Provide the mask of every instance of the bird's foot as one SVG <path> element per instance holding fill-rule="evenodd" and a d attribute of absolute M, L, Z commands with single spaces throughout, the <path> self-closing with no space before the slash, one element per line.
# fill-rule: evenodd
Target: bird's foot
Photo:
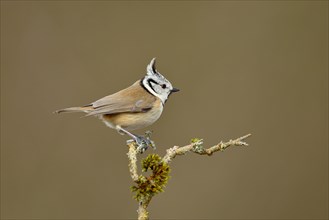
<path fill-rule="evenodd" d="M 150 137 L 152 133 L 153 132 L 147 131 L 146 131 L 144 136 L 138 135 L 134 135 L 134 139 L 133 140 L 129 140 L 129 142 L 133 141 L 138 145 L 137 150 L 138 152 L 142 154 L 144 152 L 149 148 L 147 147 L 152 147 L 154 149 L 156 148 L 155 145 L 154 141 L 151 140 Z"/>

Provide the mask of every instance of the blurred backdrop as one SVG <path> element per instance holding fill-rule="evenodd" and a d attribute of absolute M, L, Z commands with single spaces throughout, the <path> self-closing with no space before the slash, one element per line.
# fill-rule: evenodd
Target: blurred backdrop
<path fill-rule="evenodd" d="M 132 184 L 128 169 L 126 139 L 93 117 L 81 118 L 81 114 L 56 115 L 51 112 L 60 108 L 83 105 L 124 88 L 143 77 L 150 59 L 157 56 L 157 69 L 182 91 L 171 96 L 160 119 L 148 129 L 153 130 L 158 154 L 163 155 L 170 146 L 188 144 L 192 137 L 204 138 L 206 146 L 250 133 L 254 135 L 247 140 L 251 147 L 235 147 L 209 157 L 188 154 L 173 161 L 171 177 L 165 192 L 155 197 L 149 208 L 151 219 L 328 219 L 328 1 L 162 1 L 158 2 L 144 1 L 1 1 L 1 219 L 136 219 L 137 203 L 133 199 L 129 188 Z"/>

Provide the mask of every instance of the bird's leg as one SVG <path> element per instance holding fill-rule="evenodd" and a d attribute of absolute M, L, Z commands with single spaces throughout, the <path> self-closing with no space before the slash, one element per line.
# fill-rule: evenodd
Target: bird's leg
<path fill-rule="evenodd" d="M 146 136 L 142 136 L 133 134 L 126 130 L 120 127 L 117 128 L 119 132 L 126 134 L 132 138 L 133 138 L 133 142 L 134 140 L 137 145 L 138 145 L 137 150 L 141 153 L 145 152 L 149 146 L 153 148 L 155 148 L 155 144 L 154 143 L 150 138 L 150 132 L 146 132 L 145 135 Z M 130 140 L 129 140 L 127 141 L 132 141 Z"/>

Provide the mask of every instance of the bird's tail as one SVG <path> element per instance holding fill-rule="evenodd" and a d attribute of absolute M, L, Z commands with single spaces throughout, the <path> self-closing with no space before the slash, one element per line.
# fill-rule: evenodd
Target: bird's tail
<path fill-rule="evenodd" d="M 89 113 L 92 109 L 92 106 L 86 106 L 82 107 L 72 107 L 58 110 L 53 113 L 55 113 L 59 114 L 60 113 L 66 113 L 81 112 Z"/>

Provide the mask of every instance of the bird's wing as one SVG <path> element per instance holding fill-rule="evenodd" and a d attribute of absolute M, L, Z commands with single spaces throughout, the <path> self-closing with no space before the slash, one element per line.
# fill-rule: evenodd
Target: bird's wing
<path fill-rule="evenodd" d="M 131 86 L 116 93 L 102 98 L 90 104 L 94 108 L 86 116 L 94 115 L 111 114 L 129 112 L 145 112 L 151 109 L 153 105 L 156 100 L 156 97 L 149 93 L 140 85 L 139 80 Z"/>

